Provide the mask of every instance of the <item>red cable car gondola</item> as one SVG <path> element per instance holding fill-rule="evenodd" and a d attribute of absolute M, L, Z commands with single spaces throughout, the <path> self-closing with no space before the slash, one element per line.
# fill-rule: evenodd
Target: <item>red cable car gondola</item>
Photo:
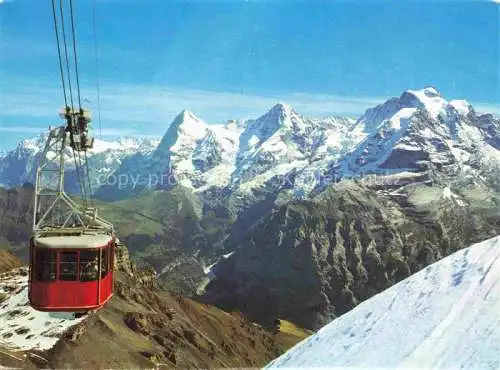
<path fill-rule="evenodd" d="M 29 301 L 32 307 L 41 311 L 59 311 L 84 312 L 102 307 L 112 297 L 114 257 L 116 242 L 112 224 L 99 217 L 93 204 L 87 151 L 92 149 L 94 142 L 90 127 L 91 117 L 89 111 L 83 109 L 81 102 L 75 33 L 73 3 L 69 2 L 74 63 L 74 73 L 69 74 L 72 67 L 69 61 L 66 33 L 64 26 L 64 15 L 63 2 L 60 2 L 60 23 L 56 14 L 55 0 L 52 4 L 59 62 L 65 105 L 60 117 L 66 121 L 61 127 L 49 128 L 49 134 L 36 171 L 33 216 L 33 235 L 30 241 Z M 66 161 L 74 158 L 75 171 L 80 188 L 81 206 L 66 194 L 64 186 Z M 59 36 L 61 32 L 64 45 L 61 49 Z M 73 91 L 74 84 L 71 77 L 75 77 L 77 91 Z M 77 107 L 73 97 L 77 98 Z"/>
<path fill-rule="evenodd" d="M 82 312 L 100 308 L 111 298 L 113 290 L 113 269 L 115 240 L 109 235 L 70 235 L 66 236 L 32 237 L 30 245 L 30 253 L 29 300 L 32 307 L 40 311 L 55 311 Z"/>

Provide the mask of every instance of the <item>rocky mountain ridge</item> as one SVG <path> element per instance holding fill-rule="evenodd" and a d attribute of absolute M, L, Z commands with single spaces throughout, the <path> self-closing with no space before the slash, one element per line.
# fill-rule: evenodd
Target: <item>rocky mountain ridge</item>
<path fill-rule="evenodd" d="M 421 90 L 407 90 L 398 98 L 392 98 L 376 107 L 367 110 L 363 116 L 356 121 L 350 118 L 332 117 L 313 119 L 301 116 L 290 106 L 280 103 L 258 119 L 247 121 L 239 125 L 209 125 L 192 113 L 185 111 L 177 116 L 150 159 L 152 163 L 145 172 L 192 189 L 199 194 L 212 189 L 226 189 L 231 194 L 237 193 L 241 196 L 270 187 L 279 188 L 285 184 L 292 189 L 295 196 L 309 195 L 312 190 L 323 187 L 336 180 L 374 174 L 388 174 L 408 172 L 430 171 L 434 167 L 474 173 L 478 168 L 498 159 L 500 127 L 500 121 L 492 115 L 476 113 L 471 105 L 464 100 L 447 101 L 432 86 Z M 160 180 L 154 185 L 158 188 L 172 186 Z M 478 163 L 479 158 L 484 158 L 483 163 Z"/>
<path fill-rule="evenodd" d="M 271 196 L 279 203 L 294 199 L 307 199 L 331 184 L 346 179 L 375 175 L 380 176 L 395 175 L 404 181 L 433 181 L 443 176 L 450 179 L 459 175 L 480 178 L 500 170 L 500 119 L 490 114 L 480 114 L 465 100 L 446 100 L 435 88 L 427 87 L 421 90 L 408 90 L 367 111 L 358 120 L 342 117 L 306 118 L 287 105 L 280 102 L 259 118 L 240 122 L 230 121 L 224 124 L 208 124 L 191 112 L 183 111 L 174 119 L 161 140 L 135 139 L 122 139 L 112 143 L 97 142 L 93 153 L 89 158 L 95 195 L 102 200 L 120 200 L 150 190 L 171 188 L 179 185 L 192 191 L 194 197 L 201 199 L 209 210 L 217 212 L 222 207 L 234 217 L 251 206 Z M 17 186 L 33 179 L 36 157 L 43 145 L 43 136 L 35 140 L 27 140 L 0 159 L 0 185 Z M 77 191 L 74 174 L 70 171 L 67 182 L 72 190 Z M 70 168 L 73 164 L 68 157 L 67 163 Z"/>

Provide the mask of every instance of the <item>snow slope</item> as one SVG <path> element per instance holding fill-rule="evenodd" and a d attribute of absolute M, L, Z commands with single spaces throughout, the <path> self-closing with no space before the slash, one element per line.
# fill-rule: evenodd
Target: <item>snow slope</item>
<path fill-rule="evenodd" d="M 280 367 L 296 368 L 309 367 L 321 367 L 351 369 L 400 368 L 423 369 L 500 369 L 500 235 L 459 251 L 431 265 L 383 292 L 362 303 L 354 309 L 324 327 L 314 335 L 303 341 L 269 364 L 267 368 Z"/>
<path fill-rule="evenodd" d="M 5 301 L 0 298 L 0 345 L 9 348 L 21 350 L 47 350 L 54 346 L 65 331 L 72 326 L 77 324 L 82 321 L 86 316 L 75 319 L 71 313 L 52 313 L 36 311 L 29 305 L 28 296 L 28 271 L 26 267 L 12 270 L 6 273 L 0 274 L 0 297 L 6 297 Z"/>

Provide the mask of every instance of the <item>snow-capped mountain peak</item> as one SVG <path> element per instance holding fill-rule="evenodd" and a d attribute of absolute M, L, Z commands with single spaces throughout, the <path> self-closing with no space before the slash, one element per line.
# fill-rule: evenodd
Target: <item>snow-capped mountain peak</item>
<path fill-rule="evenodd" d="M 182 185 L 192 187 L 218 185 L 223 186 L 227 185 L 231 173 L 234 169 L 233 165 L 239 143 L 238 138 L 243 128 L 235 122 L 215 125 L 209 125 L 190 111 L 185 110 L 178 114 L 172 122 L 153 156 L 153 166 L 149 169 L 155 173 L 165 173 L 171 169 Z"/>
<path fill-rule="evenodd" d="M 199 118 L 193 113 L 187 110 L 184 110 L 178 114 L 168 128 L 159 145 L 156 151 L 156 155 L 162 158 L 169 155 L 170 152 L 180 150 L 182 146 L 186 147 L 187 146 L 192 147 L 195 142 L 203 138 L 206 134 L 208 126 L 204 121 Z"/>
<path fill-rule="evenodd" d="M 458 176 L 459 171 L 468 171 L 482 167 L 481 163 L 498 160 L 499 153 L 497 146 L 500 128 L 497 120 L 490 116 L 477 116 L 472 106 L 466 100 L 456 100 L 448 101 L 434 88 L 428 87 L 421 90 L 407 90 L 398 98 L 391 98 L 384 103 L 368 110 L 357 122 L 353 132 L 361 133 L 365 136 L 352 151 L 336 165 L 336 173 L 343 177 L 356 176 L 360 173 L 373 173 L 384 174 L 408 171 L 417 172 L 433 171 L 436 166 L 447 171 L 447 176 Z"/>
<path fill-rule="evenodd" d="M 465 100 L 457 100 L 447 101 L 434 87 L 427 87 L 421 90 L 406 90 L 398 100 L 405 106 L 409 106 L 426 110 L 432 118 L 436 119 L 441 116 L 443 118 L 448 118 L 456 113 L 460 115 L 465 116 L 474 111 L 470 103 Z"/>
<path fill-rule="evenodd" d="M 202 126 L 206 126 L 206 123 L 202 119 L 198 117 L 192 112 L 188 110 L 183 110 L 177 115 L 171 125 L 172 128 L 185 130 L 194 129 L 198 129 Z"/>
<path fill-rule="evenodd" d="M 385 122 L 390 120 L 395 116 L 403 116 L 407 117 L 409 112 L 415 113 L 419 110 L 425 110 L 431 117 L 435 119 L 441 114 L 445 114 L 448 103 L 438 92 L 438 91 L 430 86 L 421 90 L 407 90 L 398 98 L 392 98 L 381 104 L 367 110 L 363 116 L 358 121 L 358 125 L 363 128 L 366 133 L 370 133 L 381 127 Z M 404 113 L 400 112 L 405 109 Z"/>
<path fill-rule="evenodd" d="M 255 120 L 250 120 L 247 122 L 246 129 L 243 135 L 253 141 L 263 142 L 272 136 L 280 129 L 291 130 L 296 132 L 300 131 L 304 128 L 304 124 L 303 120 L 291 106 L 283 103 L 278 103 L 269 110 L 269 111 L 259 118 Z"/>
<path fill-rule="evenodd" d="M 48 132 L 44 132 L 39 135 L 35 137 L 23 140 L 19 142 L 16 149 L 25 151 L 29 151 L 33 153 L 37 153 L 42 151 L 44 148 L 45 143 L 48 137 Z"/>
<path fill-rule="evenodd" d="M 90 155 L 101 153 L 108 151 L 119 151 L 133 153 L 137 152 L 146 153 L 150 152 L 155 149 L 159 142 L 159 139 L 155 139 L 132 137 L 122 137 L 112 141 L 106 141 L 99 139 L 94 139 L 94 146 L 89 152 Z"/>
<path fill-rule="evenodd" d="M 474 113 L 474 110 L 472 106 L 468 101 L 464 100 L 453 100 L 449 102 L 448 106 L 452 108 L 460 115 L 465 116 L 469 114 L 470 113 Z"/>
<path fill-rule="evenodd" d="M 207 133 L 208 125 L 193 113 L 187 110 L 182 110 L 175 118 L 167 130 L 156 150 L 156 156 L 159 158 L 170 158 L 171 153 L 179 153 L 183 151 L 190 151 L 194 149 L 196 142 L 202 139 Z"/>
<path fill-rule="evenodd" d="M 143 151 L 147 152 L 152 150 L 159 144 L 159 139 L 153 138 L 130 137 L 124 136 L 126 137 L 120 137 L 112 141 L 104 140 L 96 138 L 94 140 L 94 147 L 88 151 L 88 155 L 90 156 L 108 151 L 115 151 L 132 152 Z M 23 140 L 17 144 L 16 149 L 25 152 L 29 152 L 33 154 L 41 153 L 44 149 L 48 136 L 48 132 L 44 132 L 35 137 Z"/>
<path fill-rule="evenodd" d="M 282 102 L 279 102 L 273 106 L 264 116 L 277 118 L 278 120 L 282 120 L 292 115 L 298 115 L 295 111 L 291 106 L 287 104 Z"/>
<path fill-rule="evenodd" d="M 433 118 L 437 118 L 440 115 L 446 113 L 446 107 L 448 106 L 448 102 L 443 98 L 435 88 L 431 87 L 427 87 L 421 90 L 408 90 L 404 92 L 401 96 L 399 100 L 402 105 L 406 107 L 418 108 L 425 109 Z"/>
<path fill-rule="evenodd" d="M 425 88 L 418 90 L 409 89 L 404 91 L 401 98 L 399 99 L 403 100 L 403 96 L 411 95 L 418 99 L 421 103 L 425 105 L 425 104 L 430 102 L 433 100 L 436 102 L 440 100 L 444 100 L 444 99 L 440 93 L 433 87 L 429 86 L 425 87 Z"/>
<path fill-rule="evenodd" d="M 419 111 L 423 111 L 431 118 L 435 120 L 441 119 L 446 120 L 453 119 L 457 115 L 465 116 L 474 111 L 472 107 L 466 100 L 459 100 L 447 101 L 434 87 L 427 87 L 420 90 L 407 90 L 398 98 L 392 98 L 381 104 L 367 110 L 363 116 L 358 121 L 358 125 L 363 128 L 366 133 L 370 133 L 380 128 L 385 122 L 402 115 L 408 118 Z M 413 114 L 408 115 L 409 111 Z"/>

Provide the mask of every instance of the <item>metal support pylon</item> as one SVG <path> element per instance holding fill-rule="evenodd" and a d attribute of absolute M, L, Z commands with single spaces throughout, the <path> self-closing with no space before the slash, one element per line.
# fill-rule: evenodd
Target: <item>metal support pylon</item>
<path fill-rule="evenodd" d="M 37 168 L 35 182 L 35 192 L 33 216 L 33 236 L 40 236 L 52 234 L 81 233 L 92 232 L 113 234 L 113 225 L 97 215 L 97 208 L 78 205 L 64 190 L 65 160 L 65 155 L 68 139 L 72 142 L 71 133 L 64 125 L 53 129 L 49 128 L 49 134 Z"/>

